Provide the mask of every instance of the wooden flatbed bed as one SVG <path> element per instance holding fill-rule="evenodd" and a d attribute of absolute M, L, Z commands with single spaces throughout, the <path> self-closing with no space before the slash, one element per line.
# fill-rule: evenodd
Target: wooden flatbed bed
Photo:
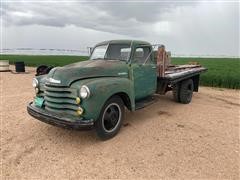
<path fill-rule="evenodd" d="M 158 77 L 157 80 L 157 93 L 161 94 L 165 94 L 167 91 L 172 90 L 172 86 L 184 80 L 188 79 L 192 79 L 194 84 L 194 91 L 197 92 L 198 90 L 198 88 L 200 73 L 208 70 L 200 65 L 170 65 L 165 71 L 165 73 L 163 77 Z"/>

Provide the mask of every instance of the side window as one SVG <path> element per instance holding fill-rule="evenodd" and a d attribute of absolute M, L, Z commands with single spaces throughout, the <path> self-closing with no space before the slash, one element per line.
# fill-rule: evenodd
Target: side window
<path fill-rule="evenodd" d="M 148 47 L 138 47 L 140 48 L 136 48 L 134 54 L 134 63 L 141 64 L 143 64 L 146 60 L 148 58 L 151 58 L 150 54 L 149 56 L 150 52 L 150 48 Z M 150 63 L 150 59 L 148 59 L 147 62 L 148 63 Z"/>
<path fill-rule="evenodd" d="M 128 60 L 129 56 L 130 56 L 131 48 L 122 48 L 120 51 L 120 55 L 122 60 Z"/>
<path fill-rule="evenodd" d="M 123 60 L 127 61 L 129 58 L 130 53 L 131 51 L 130 44 L 110 44 L 108 47 L 108 49 L 105 56 L 105 59 L 118 60 Z"/>

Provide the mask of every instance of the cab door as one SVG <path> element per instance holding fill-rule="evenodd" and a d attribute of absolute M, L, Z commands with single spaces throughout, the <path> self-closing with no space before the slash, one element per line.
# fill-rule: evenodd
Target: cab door
<path fill-rule="evenodd" d="M 135 100 L 138 100 L 146 97 L 155 93 L 156 92 L 157 82 L 156 64 L 153 59 L 153 55 L 149 55 L 151 52 L 151 47 L 149 46 L 143 46 L 141 47 L 136 47 L 133 54 L 132 65 L 131 65 L 133 73 L 134 88 L 135 94 Z M 147 57 L 149 59 L 146 61 Z"/>

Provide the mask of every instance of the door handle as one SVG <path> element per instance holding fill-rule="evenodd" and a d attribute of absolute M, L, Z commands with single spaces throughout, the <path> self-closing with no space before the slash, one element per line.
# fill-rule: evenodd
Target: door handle
<path fill-rule="evenodd" d="M 152 69 L 156 69 L 156 66 L 152 66 Z"/>

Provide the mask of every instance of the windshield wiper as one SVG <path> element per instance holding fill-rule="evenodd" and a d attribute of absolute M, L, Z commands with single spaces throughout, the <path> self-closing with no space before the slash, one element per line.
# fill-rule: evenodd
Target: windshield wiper
<path fill-rule="evenodd" d="M 112 60 L 123 61 L 127 61 L 123 59 L 118 59 L 110 58 L 103 58 L 106 60 Z"/>
<path fill-rule="evenodd" d="M 90 60 L 109 60 L 122 61 L 126 62 L 128 61 L 123 59 L 119 59 L 107 58 L 95 58 Z"/>
<path fill-rule="evenodd" d="M 95 59 L 90 59 L 93 60 L 103 60 L 105 58 L 93 58 Z"/>
<path fill-rule="evenodd" d="M 116 60 L 127 62 L 127 60 L 123 59 L 118 59 Z"/>

